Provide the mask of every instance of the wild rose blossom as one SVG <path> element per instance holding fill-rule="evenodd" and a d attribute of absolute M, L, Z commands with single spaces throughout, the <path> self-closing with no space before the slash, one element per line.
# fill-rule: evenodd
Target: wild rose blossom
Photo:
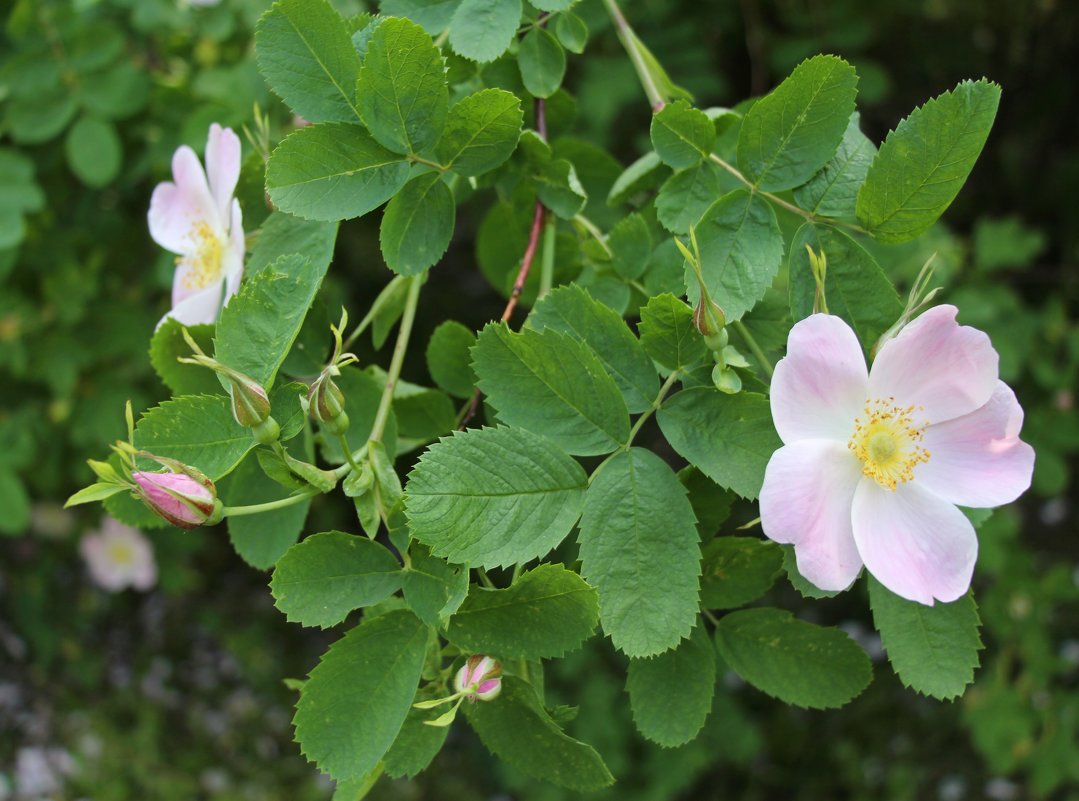
<path fill-rule="evenodd" d="M 172 290 L 172 308 L 167 315 L 186 325 L 214 323 L 224 303 L 238 290 L 242 275 L 245 244 L 240 205 L 233 195 L 240 173 L 241 148 L 239 139 L 233 131 L 215 123 L 210 126 L 205 154 L 206 170 L 190 147 L 182 146 L 176 150 L 172 160 L 173 181 L 160 183 L 152 194 L 148 218 L 151 237 L 164 248 L 178 255 Z"/>
<path fill-rule="evenodd" d="M 501 693 L 501 668 L 499 662 L 488 656 L 478 655 L 472 655 L 456 674 L 454 685 L 455 691 L 463 696 L 473 703 L 479 700 L 487 701 L 495 698 Z"/>
<path fill-rule="evenodd" d="M 761 527 L 771 540 L 794 545 L 799 572 L 817 587 L 831 591 L 846 589 L 864 567 L 896 595 L 928 605 L 956 600 L 968 590 L 979 545 L 972 525 L 957 506 L 984 508 L 1010 503 L 1029 487 L 1034 459 L 1032 447 L 1018 439 L 1024 415 L 1011 389 L 998 379 L 998 356 L 984 332 L 956 323 L 957 308 L 944 304 L 926 311 L 882 346 L 869 372 L 855 332 L 839 317 L 817 313 L 797 323 L 790 332 L 786 357 L 777 364 L 771 386 L 771 411 L 783 445 L 770 459 L 760 497 Z"/>
<path fill-rule="evenodd" d="M 83 537 L 80 542 L 80 552 L 94 581 L 102 588 L 110 592 L 118 592 L 128 587 L 144 591 L 153 587 L 157 580 L 157 569 L 151 544 L 138 530 L 125 525 L 110 517 L 105 517 L 99 530 Z"/>

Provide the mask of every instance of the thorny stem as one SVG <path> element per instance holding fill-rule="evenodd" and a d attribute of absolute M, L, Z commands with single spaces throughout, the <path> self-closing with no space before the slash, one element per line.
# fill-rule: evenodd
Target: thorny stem
<path fill-rule="evenodd" d="M 405 280 L 410 282 L 405 307 L 399 327 L 397 339 L 374 423 L 368 441 L 381 441 L 391 408 L 393 395 L 403 363 L 415 316 L 423 276 L 416 276 Z"/>
<path fill-rule="evenodd" d="M 732 323 L 732 325 L 741 337 L 754 356 L 762 366 L 769 378 L 772 377 L 774 370 L 771 363 L 760 346 L 741 320 Z"/>
<path fill-rule="evenodd" d="M 509 298 L 500 319 L 504 322 L 508 322 L 513 314 L 528 278 L 537 250 L 545 216 L 545 209 L 538 197 L 535 202 L 533 220 L 527 245 Z M 546 109 L 544 99 L 536 98 L 535 105 L 536 131 L 545 142 L 547 137 Z M 477 388 L 460 418 L 459 429 L 463 430 L 475 415 L 478 410 L 481 398 L 481 391 Z M 553 247 L 548 247 L 544 260 L 553 259 Z"/>
<path fill-rule="evenodd" d="M 665 98 L 657 86 L 640 47 L 636 36 L 615 0 L 603 0 L 615 27 L 618 37 L 631 60 L 654 112 L 661 110 L 665 105 Z"/>

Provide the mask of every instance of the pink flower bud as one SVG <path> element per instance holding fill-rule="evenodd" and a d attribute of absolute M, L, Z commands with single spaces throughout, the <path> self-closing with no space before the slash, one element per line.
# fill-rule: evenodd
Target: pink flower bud
<path fill-rule="evenodd" d="M 472 703 L 481 700 L 487 701 L 492 700 L 500 694 L 501 688 L 501 667 L 499 662 L 488 656 L 480 655 L 472 655 L 455 676 L 454 688 L 457 692 L 463 694 Z"/>
<path fill-rule="evenodd" d="M 221 507 L 213 482 L 207 478 L 199 479 L 186 473 L 137 471 L 132 474 L 132 479 L 136 482 L 138 495 L 153 511 L 173 525 L 181 528 L 190 529 L 208 523 L 218 522 Z"/>

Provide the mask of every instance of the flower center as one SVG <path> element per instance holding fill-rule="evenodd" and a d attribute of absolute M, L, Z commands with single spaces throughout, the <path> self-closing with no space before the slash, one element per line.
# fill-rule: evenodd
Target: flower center
<path fill-rule="evenodd" d="M 223 250 L 223 245 L 207 222 L 200 222 L 191 229 L 189 236 L 195 246 L 190 254 L 176 258 L 177 265 L 185 268 L 181 280 L 185 288 L 191 290 L 202 289 L 220 280 Z"/>
<path fill-rule="evenodd" d="M 918 407 L 913 406 L 903 407 L 896 406 L 894 398 L 867 401 L 863 415 L 856 420 L 854 432 L 848 444 L 849 449 L 863 462 L 863 475 L 874 479 L 881 487 L 894 491 L 898 484 L 912 480 L 914 467 L 929 460 L 931 454 L 918 443 L 922 441 L 927 424 L 915 422 L 914 415 Z"/>
<path fill-rule="evenodd" d="M 110 561 L 115 565 L 120 566 L 126 566 L 134 562 L 134 553 L 132 549 L 128 544 L 121 542 L 112 542 L 107 546 L 106 551 Z"/>

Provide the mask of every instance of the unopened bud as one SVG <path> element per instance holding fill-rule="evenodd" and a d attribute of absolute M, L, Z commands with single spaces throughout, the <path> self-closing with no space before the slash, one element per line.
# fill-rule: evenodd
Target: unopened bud
<path fill-rule="evenodd" d="M 717 335 L 725 330 L 726 321 L 724 312 L 718 304 L 703 295 L 694 310 L 693 321 L 698 331 L 706 338 L 712 335 Z"/>
<path fill-rule="evenodd" d="M 190 529 L 220 521 L 222 506 L 216 495 L 216 491 L 212 480 L 189 468 L 187 472 L 155 472 L 137 471 L 131 474 L 136 486 L 135 492 L 151 510 L 173 525 L 181 528 Z"/>
<path fill-rule="evenodd" d="M 307 396 L 307 403 L 309 414 L 332 434 L 336 436 L 343 435 L 348 429 L 350 421 L 344 407 L 345 399 L 343 394 L 332 378 L 336 368 L 326 368 L 310 387 Z"/>
<path fill-rule="evenodd" d="M 480 655 L 472 655 L 456 675 L 454 682 L 454 689 L 474 704 L 477 700 L 489 701 L 497 697 L 501 691 L 501 667 L 499 662 L 488 656 Z"/>
<path fill-rule="evenodd" d="M 712 377 L 713 383 L 718 390 L 727 394 L 735 394 L 742 390 L 742 382 L 740 376 L 732 369 L 718 364 L 713 368 Z"/>

